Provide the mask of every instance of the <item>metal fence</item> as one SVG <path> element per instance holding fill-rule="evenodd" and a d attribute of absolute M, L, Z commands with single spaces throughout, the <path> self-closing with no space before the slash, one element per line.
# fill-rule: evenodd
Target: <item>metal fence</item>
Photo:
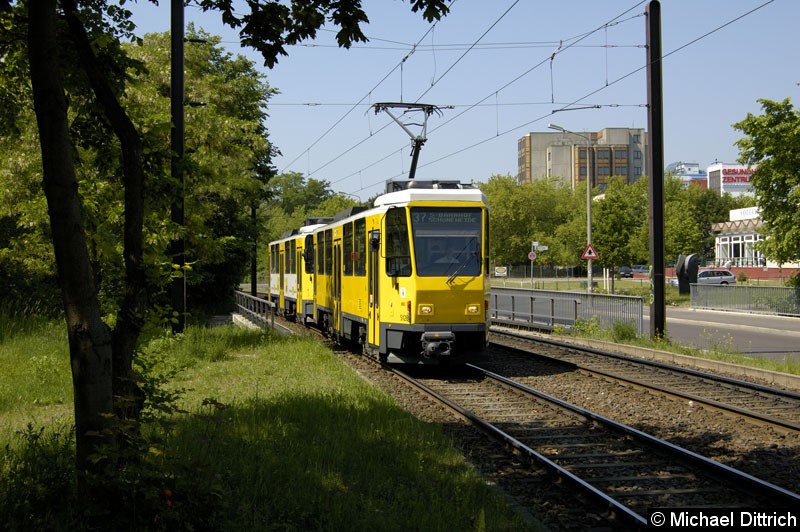
<path fill-rule="evenodd" d="M 713 285 L 691 284 L 690 298 L 692 307 L 699 308 L 796 316 L 800 316 L 800 288 L 794 287 L 777 287 L 742 285 Z"/>
<path fill-rule="evenodd" d="M 273 303 L 265 299 L 256 297 L 241 291 L 234 291 L 237 312 L 262 325 L 267 325 L 274 329 L 274 307 Z"/>
<path fill-rule="evenodd" d="M 490 317 L 495 322 L 513 324 L 533 324 L 552 329 L 556 324 L 569 328 L 574 326 L 578 320 L 587 321 L 596 318 L 601 326 L 610 328 L 615 323 L 622 322 L 632 324 L 640 335 L 643 331 L 643 299 L 639 297 L 615 295 L 595 294 L 590 295 L 584 292 L 537 290 L 493 287 L 490 294 Z M 274 306 L 272 302 L 241 291 L 235 291 L 235 303 L 237 312 L 260 324 L 269 326 L 274 329 Z"/>
<path fill-rule="evenodd" d="M 642 297 L 599 294 L 589 294 L 585 292 L 535 290 L 493 287 L 490 294 L 490 316 L 494 322 L 513 324 L 535 324 L 552 329 L 556 324 L 570 328 L 579 320 L 587 322 L 595 318 L 601 326 L 610 328 L 616 323 L 628 323 L 634 326 L 640 336 L 643 331 L 643 301 Z"/>

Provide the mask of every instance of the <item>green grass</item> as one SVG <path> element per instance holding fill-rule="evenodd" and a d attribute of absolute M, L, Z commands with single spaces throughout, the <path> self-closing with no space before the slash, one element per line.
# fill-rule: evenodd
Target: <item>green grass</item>
<path fill-rule="evenodd" d="M 111 488 L 123 490 L 130 504 L 111 518 L 106 529 L 203 530 L 522 530 L 526 526 L 456 452 L 438 425 L 425 424 L 398 407 L 392 399 L 366 382 L 327 349 L 311 340 L 224 327 L 212 329 L 190 327 L 183 336 L 164 335 L 145 346 L 143 358 L 150 381 L 165 382 L 161 402 L 177 401 L 160 413 L 154 408 L 145 429 L 144 462 L 119 471 Z M 74 444 L 69 416 L 71 407 L 69 365 L 63 337 L 53 333 L 64 326 L 45 323 L 48 334 L 11 333 L 0 341 L 0 387 L 26 399 L 0 404 L 0 447 L 5 449 L 0 467 L 0 512 L 8 529 L 74 530 L 82 527 L 84 516 L 76 506 L 71 467 Z M 44 353 L 55 361 L 46 401 L 40 380 L 19 378 L 35 369 Z M 57 404 L 61 417 L 53 415 L 51 404 Z"/>
<path fill-rule="evenodd" d="M 12 318 L 0 312 L 0 420 L 0 438 L 4 438 L 11 428 L 23 426 L 27 423 L 47 424 L 60 417 L 71 415 L 72 403 L 72 386 L 65 326 L 63 322 L 52 321 L 36 317 Z"/>

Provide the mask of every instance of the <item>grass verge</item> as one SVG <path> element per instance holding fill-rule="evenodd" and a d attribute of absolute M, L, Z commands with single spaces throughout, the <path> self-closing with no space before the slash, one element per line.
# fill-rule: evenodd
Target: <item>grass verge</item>
<path fill-rule="evenodd" d="M 795 375 L 800 375 L 800 362 L 790 358 L 785 358 L 780 360 L 763 357 L 749 356 L 736 351 L 731 338 L 717 338 L 709 331 L 708 336 L 709 349 L 701 349 L 672 342 L 669 338 L 658 340 L 653 340 L 648 337 L 638 335 L 635 327 L 626 323 L 616 323 L 610 328 L 602 328 L 596 320 L 580 321 L 568 332 L 562 327 L 556 327 L 553 332 L 555 335 L 589 339 L 603 340 L 621 344 L 663 351 L 695 357 Z"/>
<path fill-rule="evenodd" d="M 151 404 L 143 434 L 146 441 L 140 462 L 115 473 L 112 489 L 120 490 L 129 504 L 109 518 L 106 529 L 145 530 L 522 530 L 526 526 L 498 494 L 491 490 L 452 447 L 439 426 L 423 423 L 398 407 L 393 400 L 358 377 L 348 367 L 315 341 L 227 327 L 208 329 L 191 326 L 184 335 L 165 335 L 146 344 L 141 358 L 149 382 L 162 382 L 156 403 L 172 405 L 159 409 Z M 0 338 L 0 388 L 18 399 L 0 403 L 0 448 L 4 449 L 0 470 L 0 511 L 9 530 L 75 530 L 84 527 L 86 513 L 75 503 L 71 409 L 69 364 L 63 335 L 39 333 L 29 337 L 19 331 Z M 46 366 L 47 393 L 39 380 L 19 378 L 34 371 L 43 355 L 54 360 Z"/>

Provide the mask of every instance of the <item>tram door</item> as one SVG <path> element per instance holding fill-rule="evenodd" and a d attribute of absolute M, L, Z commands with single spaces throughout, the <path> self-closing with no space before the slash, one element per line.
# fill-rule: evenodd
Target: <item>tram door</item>
<path fill-rule="evenodd" d="M 303 299 L 302 284 L 303 276 L 302 245 L 301 245 L 295 249 L 294 265 L 294 269 L 296 276 L 296 298 L 295 319 L 302 319 L 303 315 Z M 301 244 L 301 241 L 296 241 Z"/>
<path fill-rule="evenodd" d="M 321 232 L 313 237 L 316 242 L 314 252 L 311 260 L 314 262 L 313 289 L 313 305 L 312 314 L 315 322 L 319 325 L 318 298 L 318 289 L 319 277 L 322 272 L 323 263 L 320 250 L 323 249 L 321 241 Z"/>
<path fill-rule="evenodd" d="M 332 300 L 333 312 L 333 323 L 331 324 L 337 337 L 341 329 L 341 272 L 342 268 L 341 253 L 341 241 L 334 243 L 333 252 L 333 261 L 332 284 L 333 302 Z"/>
<path fill-rule="evenodd" d="M 379 297 L 378 293 L 380 273 L 380 263 L 379 259 L 380 255 L 380 230 L 369 231 L 369 243 L 368 247 L 369 251 L 368 284 L 368 336 L 367 340 L 368 344 L 375 345 L 379 345 L 380 324 L 379 305 L 378 301 Z"/>
<path fill-rule="evenodd" d="M 283 248 L 281 248 L 279 255 L 279 259 L 278 263 L 279 267 L 279 295 L 277 303 L 278 303 L 278 309 L 282 310 L 284 306 L 286 288 L 285 283 L 285 265 L 284 261 L 285 257 Z"/>

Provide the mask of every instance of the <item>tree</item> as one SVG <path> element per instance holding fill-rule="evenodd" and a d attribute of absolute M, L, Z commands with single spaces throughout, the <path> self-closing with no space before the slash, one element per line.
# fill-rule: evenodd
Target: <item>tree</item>
<path fill-rule="evenodd" d="M 545 179 L 521 185 L 511 175 L 494 175 L 485 183 L 480 185 L 490 206 L 490 233 L 492 237 L 490 243 L 490 255 L 496 264 L 524 264 L 531 249 L 531 243 L 535 241 L 550 248 L 543 256 L 549 265 L 557 263 L 561 259 L 560 246 L 564 242 L 555 236 L 557 230 L 574 215 L 574 193 L 557 179 Z"/>
<path fill-rule="evenodd" d="M 182 234 L 186 242 L 186 259 L 191 268 L 186 272 L 189 309 L 204 309 L 215 303 L 230 301 L 232 291 L 246 273 L 256 233 L 250 215 L 250 207 L 258 205 L 267 195 L 266 185 L 274 172 L 269 162 L 274 151 L 265 128 L 267 103 L 275 91 L 255 69 L 252 62 L 241 56 L 235 57 L 221 49 L 219 38 L 195 30 L 191 25 L 186 32 L 192 44 L 186 48 L 184 63 L 187 99 L 202 104 L 187 106 L 185 139 L 187 150 L 184 160 L 185 197 L 185 223 L 183 227 L 173 223 L 164 213 L 169 212 L 174 185 L 168 171 L 171 154 L 169 138 L 170 124 L 169 102 L 170 41 L 168 33 L 146 35 L 141 44 L 124 47 L 131 57 L 145 67 L 130 70 L 130 81 L 124 102 L 134 120 L 146 133 L 150 165 L 156 167 L 148 179 L 145 231 L 150 244 L 146 256 L 149 277 L 162 280 L 150 289 L 163 289 L 172 272 L 171 262 L 165 259 L 170 240 Z M 169 304 L 164 291 L 163 305 Z"/>
<path fill-rule="evenodd" d="M 511 175 L 493 175 L 486 184 L 481 184 L 480 188 L 486 196 L 491 209 L 490 214 L 490 255 L 495 264 L 521 264 L 530 250 L 531 240 L 530 222 L 533 218 L 533 211 L 526 203 L 522 188 Z"/>
<path fill-rule="evenodd" d="M 0 25 L 4 32 L 27 33 L 27 57 L 42 158 L 43 188 L 47 200 L 54 251 L 61 288 L 69 341 L 75 403 L 76 441 L 76 463 L 81 493 L 101 503 L 112 494 L 86 482 L 85 472 L 102 472 L 107 464 L 93 459 L 105 445 L 115 446 L 114 425 L 118 419 L 137 418 L 141 400 L 131 366 L 148 301 L 144 260 L 145 151 L 142 136 L 121 104 L 125 56 L 119 52 L 121 38 L 132 37 L 133 26 L 128 11 L 103 0 L 36 0 L 12 5 L 10 0 L 0 1 Z M 66 94 L 72 77 L 83 78 L 90 89 L 96 117 L 106 123 L 119 141 L 124 209 L 123 228 L 124 292 L 113 330 L 104 323 L 86 233 L 74 153 L 75 140 L 70 122 L 71 100 Z M 274 65 L 279 55 L 285 55 L 284 46 L 313 36 L 328 18 L 341 29 L 336 35 L 341 46 L 366 39 L 359 26 L 367 20 L 358 0 L 326 0 L 296 1 L 287 6 L 275 1 L 249 3 L 250 13 L 238 15 L 231 0 L 202 0 L 200 6 L 221 11 L 224 23 L 241 29 L 242 41 L 259 49 L 267 65 Z M 430 21 L 448 12 L 444 0 L 413 0 L 412 7 Z"/>
<path fill-rule="evenodd" d="M 699 216 L 697 208 L 683 196 L 677 196 L 665 202 L 664 213 L 665 235 L 664 250 L 666 262 L 676 261 L 679 254 L 688 255 L 692 253 L 700 253 L 704 243 L 704 233 L 697 220 Z"/>
<path fill-rule="evenodd" d="M 793 107 L 788 98 L 781 102 L 759 99 L 764 115 L 756 116 L 749 113 L 745 119 L 732 126 L 747 135 L 735 143 L 740 151 L 739 162 L 757 167 L 751 178 L 757 205 L 764 222 L 762 229 L 766 239 L 758 244 L 766 255 L 779 263 L 800 261 L 800 174 L 800 112 Z"/>
<path fill-rule="evenodd" d="M 277 176 L 271 180 L 268 186 L 268 195 L 272 197 L 284 212 L 290 215 L 300 208 L 312 210 L 334 195 L 327 181 L 312 178 L 306 179 L 300 172 L 288 172 Z"/>
<path fill-rule="evenodd" d="M 630 244 L 632 237 L 635 233 L 637 216 L 641 214 L 635 211 L 635 205 L 632 200 L 633 196 L 627 193 L 630 186 L 626 184 L 624 179 L 620 177 L 613 177 L 609 179 L 608 186 L 602 199 L 597 200 L 593 203 L 592 216 L 593 231 L 592 242 L 600 257 L 598 262 L 605 267 L 612 268 L 632 263 L 633 257 Z"/>

